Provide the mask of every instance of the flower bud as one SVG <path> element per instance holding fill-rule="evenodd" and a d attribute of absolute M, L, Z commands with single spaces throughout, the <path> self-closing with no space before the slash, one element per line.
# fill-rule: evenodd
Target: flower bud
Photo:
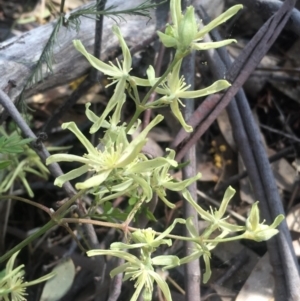
<path fill-rule="evenodd" d="M 194 7 L 190 6 L 187 9 L 185 14 L 179 25 L 178 32 L 178 39 L 180 43 L 179 48 L 183 51 L 187 50 L 190 46 L 194 39 L 197 34 L 197 30 L 198 30 L 194 11 Z"/>

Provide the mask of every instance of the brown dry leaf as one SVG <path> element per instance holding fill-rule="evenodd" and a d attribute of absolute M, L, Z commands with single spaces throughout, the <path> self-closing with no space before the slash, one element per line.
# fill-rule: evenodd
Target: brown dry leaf
<path fill-rule="evenodd" d="M 253 204 L 255 201 L 255 199 L 250 182 L 249 177 L 244 177 L 246 178 L 240 179 L 239 184 L 240 189 L 239 192 L 241 200 L 249 204 Z M 246 169 L 243 161 L 240 154 L 238 156 L 238 167 L 239 173 L 241 173 L 245 171 Z"/>
<path fill-rule="evenodd" d="M 271 165 L 276 182 L 278 187 L 287 191 L 291 192 L 293 188 L 293 184 L 295 180 L 296 174 L 296 170 L 286 159 L 282 158 L 281 159 L 277 161 L 272 163 Z M 269 157 L 275 154 L 276 153 L 273 149 L 267 148 L 267 153 Z"/>
<path fill-rule="evenodd" d="M 274 300 L 273 294 L 274 288 L 273 271 L 271 266 L 269 262 L 269 256 L 267 252 L 257 263 L 243 287 L 237 296 L 236 301 L 270 301 Z"/>
<path fill-rule="evenodd" d="M 148 136 L 157 142 L 170 142 L 174 139 L 173 138 L 167 130 L 161 127 L 154 127 L 150 132 Z"/>
<path fill-rule="evenodd" d="M 220 168 L 216 167 L 214 163 L 211 161 L 207 161 L 209 162 L 199 162 L 198 165 L 197 169 L 202 175 L 199 181 L 207 182 L 206 181 L 218 182 L 219 179 L 222 173 L 222 171 Z"/>
<path fill-rule="evenodd" d="M 224 138 L 233 151 L 236 151 L 236 145 L 233 137 L 231 124 L 230 123 L 228 115 L 226 110 L 223 110 L 219 115 L 217 119 L 218 125 L 221 132 Z"/>

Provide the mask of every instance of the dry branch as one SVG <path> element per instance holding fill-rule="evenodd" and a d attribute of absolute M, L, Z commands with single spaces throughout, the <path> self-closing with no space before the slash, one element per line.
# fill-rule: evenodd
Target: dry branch
<path fill-rule="evenodd" d="M 0 45 L 0 89 L 6 92 L 14 102 L 18 98 L 40 55 L 51 34 L 54 25 L 56 21 L 54 21 L 6 41 Z M 76 51 L 72 44 L 72 39 L 80 39 L 91 53 L 94 44 L 95 21 L 88 18 L 82 17 L 80 29 L 78 33 L 73 29 L 62 27 L 58 34 L 58 40 L 54 47 L 53 66 L 53 73 L 45 69 L 44 75 L 44 80 L 39 82 L 26 91 L 27 96 L 70 82 L 85 73 L 89 67 L 89 63 L 86 60 L 80 53 Z M 151 36 L 155 31 L 164 21 L 164 14 L 162 10 L 158 9 L 156 15 L 153 10 L 151 13 L 152 17 L 150 21 L 144 17 L 124 15 L 126 22 L 116 18 L 120 23 L 122 32 L 126 41 L 131 46 L 141 43 Z M 118 46 L 117 39 L 111 32 L 111 28 L 115 21 L 105 16 L 104 23 L 102 54 L 102 59 L 106 59 Z M 116 5 L 116 10 L 124 10 L 138 5 L 145 1 L 137 0 L 139 1 L 109 0 L 107 6 Z M 16 86 L 12 88 L 10 82 L 14 82 Z"/>

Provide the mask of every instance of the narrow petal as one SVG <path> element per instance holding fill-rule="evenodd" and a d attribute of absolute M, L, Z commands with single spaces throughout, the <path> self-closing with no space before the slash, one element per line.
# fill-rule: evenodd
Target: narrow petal
<path fill-rule="evenodd" d="M 93 176 L 84 182 L 78 183 L 75 185 L 76 189 L 82 189 L 95 188 L 97 187 L 105 181 L 111 172 L 111 170 L 105 170 Z"/>
<path fill-rule="evenodd" d="M 66 182 L 78 177 L 87 172 L 88 172 L 89 169 L 88 166 L 85 165 L 81 167 L 73 170 L 63 175 L 62 175 L 55 179 L 54 185 L 61 187 Z"/>
<path fill-rule="evenodd" d="M 90 121 L 94 123 L 98 121 L 99 117 L 92 111 L 89 108 L 91 104 L 92 103 L 86 103 L 85 107 L 86 109 L 85 113 L 87 117 Z"/>
<path fill-rule="evenodd" d="M 194 222 L 192 217 L 189 217 L 186 221 L 186 226 L 192 238 L 193 237 L 199 237 L 199 234 L 194 225 Z"/>
<path fill-rule="evenodd" d="M 135 286 L 137 285 L 136 289 L 130 300 L 131 301 L 137 301 L 142 291 L 142 290 L 144 287 L 146 279 L 145 278 L 146 275 L 143 273 L 137 280 Z"/>
<path fill-rule="evenodd" d="M 178 100 L 173 100 L 173 101 L 170 105 L 170 107 L 173 113 L 182 126 L 186 132 L 191 132 L 193 131 L 193 127 L 187 124 L 186 123 L 181 112 L 178 104 Z"/>
<path fill-rule="evenodd" d="M 152 198 L 153 194 L 153 192 L 149 184 L 149 183 L 140 176 L 131 175 L 131 176 L 135 182 L 137 182 L 143 190 L 143 195 L 146 197 L 145 202 L 149 202 Z"/>
<path fill-rule="evenodd" d="M 177 223 L 184 224 L 187 222 L 185 220 L 180 218 L 176 218 L 173 222 L 165 231 L 155 238 L 155 241 L 158 241 L 162 239 L 171 233 L 174 228 L 175 227 Z"/>
<path fill-rule="evenodd" d="M 214 42 L 196 43 L 192 43 L 192 49 L 199 50 L 205 50 L 219 48 L 227 45 L 232 43 L 236 43 L 237 41 L 234 39 L 228 39 L 218 42 Z"/>
<path fill-rule="evenodd" d="M 113 250 L 120 250 L 124 249 L 124 250 L 128 249 L 141 248 L 147 246 L 147 243 L 142 243 L 128 244 L 117 242 L 110 244 L 110 249 Z"/>
<path fill-rule="evenodd" d="M 183 16 L 182 15 L 181 5 L 181 1 L 175 0 L 171 0 L 170 3 L 170 11 L 173 24 L 177 27 L 178 27 L 181 20 Z"/>
<path fill-rule="evenodd" d="M 128 262 L 128 263 L 123 264 L 119 266 L 112 270 L 111 269 L 110 276 L 113 277 L 121 273 L 125 273 L 124 272 L 127 268 L 131 266 L 131 263 Z"/>
<path fill-rule="evenodd" d="M 178 266 L 180 265 L 180 261 L 178 257 L 173 255 L 160 255 L 155 257 L 151 259 L 153 265 L 168 266 Z"/>
<path fill-rule="evenodd" d="M 161 158 L 157 158 L 150 160 L 142 162 L 138 162 L 127 170 L 132 173 L 141 173 L 151 171 L 156 168 L 158 168 L 162 167 L 167 164 L 168 165 L 177 166 L 177 162 L 174 160 L 168 160 L 167 158 L 159 157 Z"/>
<path fill-rule="evenodd" d="M 155 76 L 155 71 L 152 65 L 148 65 L 150 66 L 148 67 L 146 72 L 148 77 L 148 80 L 151 86 L 154 86 L 157 81 L 160 78 L 156 79 Z"/>
<path fill-rule="evenodd" d="M 84 55 L 91 65 L 98 70 L 109 76 L 114 77 L 122 76 L 122 75 L 121 71 L 117 68 L 103 62 L 96 58 L 92 55 L 88 53 L 83 45 L 80 40 L 73 40 L 73 44 L 78 51 L 83 55 Z"/>
<path fill-rule="evenodd" d="M 151 86 L 150 83 L 148 79 L 143 79 L 138 77 L 132 76 L 130 76 L 129 82 L 132 81 L 134 81 L 137 86 Z"/>
<path fill-rule="evenodd" d="M 134 157 L 135 159 L 139 153 L 146 142 L 146 135 L 147 137 L 149 131 L 156 125 L 163 120 L 163 116 L 161 115 L 157 115 L 148 125 L 127 147 L 126 149 L 120 158 L 117 163 L 117 165 L 121 167 L 125 166 L 133 161 Z"/>
<path fill-rule="evenodd" d="M 92 134 L 98 131 L 102 125 L 105 119 L 108 115 L 115 107 L 120 99 L 120 95 L 123 96 L 125 88 L 126 83 L 126 79 L 124 78 L 122 78 L 117 84 L 113 95 L 109 101 L 104 111 L 99 118 L 97 122 L 96 121 L 92 127 L 91 126 L 90 133 Z"/>
<path fill-rule="evenodd" d="M 168 201 L 163 193 L 159 190 L 155 190 L 155 191 L 160 199 L 166 204 L 166 206 L 172 209 L 173 209 L 177 206 L 176 205 Z"/>
<path fill-rule="evenodd" d="M 168 84 L 171 90 L 177 90 L 180 76 L 180 70 L 182 62 L 182 59 L 175 64 L 175 65 L 173 69 L 171 74 L 168 79 Z"/>
<path fill-rule="evenodd" d="M 219 219 L 222 218 L 225 213 L 229 202 L 235 194 L 236 191 L 230 185 L 226 190 L 224 196 L 217 214 Z"/>
<path fill-rule="evenodd" d="M 164 33 L 163 33 L 159 31 L 157 31 L 157 35 L 158 34 L 160 40 L 165 47 L 168 48 L 172 47 L 176 47 L 177 43 L 177 40 L 173 37 Z"/>
<path fill-rule="evenodd" d="M 98 153 L 96 149 L 95 148 L 85 136 L 78 128 L 76 124 L 74 122 L 70 122 L 68 123 L 63 123 L 62 125 L 62 129 L 67 129 L 74 133 L 74 134 L 82 144 L 87 150 L 89 154 L 92 154 L 97 155 Z"/>
<path fill-rule="evenodd" d="M 201 29 L 197 34 L 197 38 L 201 38 L 202 37 L 207 33 L 216 27 L 225 22 L 233 16 L 241 9 L 243 8 L 243 5 L 235 5 L 227 10 L 227 11 L 223 13 L 208 24 Z"/>
<path fill-rule="evenodd" d="M 163 184 L 164 187 L 170 190 L 175 191 L 181 191 L 185 189 L 186 187 L 190 185 L 194 182 L 201 178 L 201 173 L 198 173 L 197 175 L 191 178 L 189 178 L 185 180 L 177 182 L 173 182 L 169 181 Z"/>
<path fill-rule="evenodd" d="M 194 207 L 197 212 L 203 219 L 211 222 L 213 220 L 211 215 L 197 204 L 193 199 L 189 191 L 188 190 L 184 190 L 182 194 L 183 194 L 184 198 Z"/>
<path fill-rule="evenodd" d="M 205 265 L 205 273 L 203 275 L 203 283 L 207 283 L 211 276 L 212 272 L 211 273 L 210 262 L 210 258 L 208 254 L 204 254 L 203 257 L 203 258 Z"/>
<path fill-rule="evenodd" d="M 163 293 L 167 301 L 172 301 L 171 293 L 170 292 L 169 288 L 167 284 L 158 273 L 148 270 L 150 271 L 147 271 L 149 275 L 153 278 Z"/>
<path fill-rule="evenodd" d="M 121 112 L 124 102 L 125 104 L 126 97 L 125 93 L 123 93 L 123 97 L 120 97 L 119 101 L 118 101 L 115 109 L 113 114 L 111 118 L 111 122 L 110 123 L 112 127 L 116 127 L 119 123 L 121 119 Z"/>
<path fill-rule="evenodd" d="M 46 165 L 48 165 L 54 162 L 79 162 L 84 164 L 88 164 L 89 160 L 89 159 L 80 156 L 69 154 L 55 154 L 53 155 L 52 155 L 46 159 Z"/>
<path fill-rule="evenodd" d="M 212 94 L 216 93 L 225 89 L 231 86 L 231 85 L 228 81 L 224 80 L 218 80 L 208 87 L 200 90 L 192 91 L 185 91 L 178 94 L 178 97 L 181 98 L 188 98 L 186 99 L 192 98 L 196 98 L 201 97 Z"/>
<path fill-rule="evenodd" d="M 124 59 L 123 64 L 123 70 L 127 73 L 129 73 L 130 70 L 132 65 L 132 60 L 130 52 L 128 47 L 122 35 L 119 27 L 114 25 L 112 29 L 113 33 L 117 36 L 121 46 Z"/>
<path fill-rule="evenodd" d="M 250 212 L 250 213 L 247 219 L 246 224 L 248 230 L 255 231 L 259 226 L 260 214 L 258 204 L 258 202 L 255 202 L 252 206 Z"/>
<path fill-rule="evenodd" d="M 139 265 L 140 264 L 140 260 L 135 256 L 124 251 L 106 250 L 91 250 L 86 252 L 89 257 L 93 256 L 104 255 L 114 256 L 120 258 L 121 258 L 133 264 Z"/>

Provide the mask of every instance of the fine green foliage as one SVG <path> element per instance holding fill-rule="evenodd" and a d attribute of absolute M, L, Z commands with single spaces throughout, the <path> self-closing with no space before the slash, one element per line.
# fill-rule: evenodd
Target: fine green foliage
<path fill-rule="evenodd" d="M 25 189 L 30 197 L 33 197 L 33 192 L 27 180 L 28 174 L 33 174 L 44 179 L 48 178 L 49 171 L 44 165 L 39 157 L 27 144 L 33 140 L 31 139 L 23 139 L 15 132 L 10 135 L 9 136 L 1 126 L 0 130 L 1 134 L 0 141 L 0 195 L 8 191 L 14 184 L 17 180 L 21 181 Z"/>
<path fill-rule="evenodd" d="M 47 280 L 54 276 L 54 273 L 50 273 L 44 276 L 32 281 L 28 282 L 24 281 L 24 275 L 25 273 L 23 269 L 24 265 L 20 265 L 14 269 L 14 263 L 17 256 L 19 252 L 16 252 L 8 261 L 4 270 L 0 272 L 0 300 L 9 301 L 24 301 L 28 300 L 24 297 L 28 294 L 26 294 L 26 288 L 29 286 L 35 285 L 42 282 Z"/>
<path fill-rule="evenodd" d="M 145 17 L 151 19 L 150 13 L 150 9 L 156 8 L 157 6 L 162 4 L 166 2 L 167 0 L 162 1 L 158 3 L 154 3 L 150 0 L 146 0 L 146 1 L 137 6 L 136 7 L 124 10 L 117 10 L 117 6 L 113 5 L 109 6 L 105 10 L 99 11 L 97 7 L 99 4 L 91 5 L 86 8 L 77 10 L 71 13 L 64 16 L 64 24 L 74 28 L 78 31 L 80 27 L 80 17 L 86 17 L 96 19 L 100 17 L 101 15 L 109 17 L 114 19 L 117 18 L 125 21 L 123 15 L 136 15 Z"/>
<path fill-rule="evenodd" d="M 0 153 L 5 154 L 9 154 L 9 153 L 13 154 L 22 153 L 24 150 L 24 145 L 25 145 L 32 141 L 33 140 L 29 138 L 25 139 L 21 139 L 19 135 L 15 132 L 9 136 L 4 135 L 0 137 Z M 0 131 L 3 132 L 3 131 L 4 130 Z"/>

